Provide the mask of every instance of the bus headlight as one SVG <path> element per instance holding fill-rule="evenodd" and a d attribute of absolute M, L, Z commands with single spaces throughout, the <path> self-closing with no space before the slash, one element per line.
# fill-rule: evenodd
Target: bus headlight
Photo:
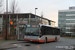
<path fill-rule="evenodd" d="M 40 40 L 42 39 L 38 37 L 39 41 Z"/>
<path fill-rule="evenodd" d="M 39 40 L 44 39 L 44 37 L 40 37 L 42 38 L 38 37 Z"/>

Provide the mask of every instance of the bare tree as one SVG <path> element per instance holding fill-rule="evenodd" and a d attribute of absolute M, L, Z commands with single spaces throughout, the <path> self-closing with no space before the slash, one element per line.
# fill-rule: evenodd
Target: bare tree
<path fill-rule="evenodd" d="M 11 7 L 10 10 L 13 14 L 15 13 L 19 13 L 20 9 L 18 7 L 18 3 L 14 0 L 13 0 L 10 7 Z"/>
<path fill-rule="evenodd" d="M 0 0 L 0 14 L 3 10 L 2 8 L 3 4 L 3 0 Z"/>
<path fill-rule="evenodd" d="M 14 28 L 14 26 L 17 26 L 16 20 L 13 20 L 16 19 L 18 17 L 15 18 L 15 14 L 14 16 L 15 13 L 19 13 L 20 8 L 19 10 L 18 6 L 18 2 L 17 4 L 16 0 L 12 0 L 11 4 L 10 5 L 10 11 L 13 15 L 12 16 L 13 25 L 8 26 L 10 27 L 10 31 L 14 38 L 15 40 L 15 34 L 17 29 Z M 16 23 L 16 24 L 15 25 L 15 23 Z"/>

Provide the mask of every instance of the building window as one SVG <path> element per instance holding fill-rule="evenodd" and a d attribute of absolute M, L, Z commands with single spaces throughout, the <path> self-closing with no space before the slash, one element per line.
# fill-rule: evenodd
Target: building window
<path fill-rule="evenodd" d="M 35 15 L 31 15 L 31 18 L 35 18 Z"/>

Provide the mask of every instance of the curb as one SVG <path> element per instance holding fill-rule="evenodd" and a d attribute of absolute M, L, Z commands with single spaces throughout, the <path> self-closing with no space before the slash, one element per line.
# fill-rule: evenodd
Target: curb
<path fill-rule="evenodd" d="M 4 50 L 13 48 L 17 48 L 17 46 L 13 47 L 11 47 L 5 48 L 0 48 L 0 50 Z"/>
<path fill-rule="evenodd" d="M 4 44 L 0 46 L 0 50 L 4 50 L 13 48 L 17 48 L 18 47 L 11 44 Z"/>
<path fill-rule="evenodd" d="M 8 44 L 13 44 L 22 43 L 26 41 L 21 41 L 19 42 L 13 42 Z"/>
<path fill-rule="evenodd" d="M 2 47 L 1 45 L 0 50 L 4 50 L 9 49 L 16 48 L 18 47 L 12 44 L 22 43 L 26 41 L 15 41 L 17 42 L 13 42 L 6 44 L 7 45 Z M 10 46 L 7 46 L 8 45 Z"/>

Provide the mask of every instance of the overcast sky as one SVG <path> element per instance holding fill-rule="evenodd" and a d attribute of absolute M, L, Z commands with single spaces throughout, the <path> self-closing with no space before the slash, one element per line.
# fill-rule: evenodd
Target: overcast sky
<path fill-rule="evenodd" d="M 36 12 L 36 14 L 40 16 L 42 13 L 43 11 L 44 18 L 47 18 L 56 22 L 56 26 L 58 26 L 58 10 L 62 10 L 67 9 L 72 6 L 75 6 L 75 0 L 16 0 L 17 3 L 18 1 L 18 6 L 20 10 L 21 13 L 31 13 L 35 14 L 35 8 L 37 7 L 38 8 Z M 10 5 L 12 0 L 7 0 L 9 1 L 9 5 Z M 9 6 L 9 8 L 10 8 L 10 7 Z"/>

